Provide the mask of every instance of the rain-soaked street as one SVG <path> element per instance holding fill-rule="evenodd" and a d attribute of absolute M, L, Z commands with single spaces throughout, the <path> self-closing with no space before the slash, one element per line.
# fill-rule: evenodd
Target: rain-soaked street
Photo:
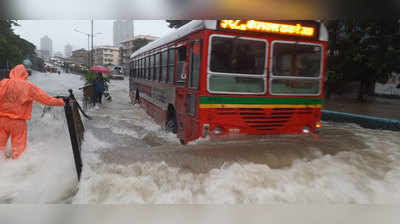
<path fill-rule="evenodd" d="M 86 133 L 82 149 L 84 165 L 81 182 L 77 184 L 71 149 L 63 108 L 55 108 L 46 114 L 42 114 L 43 106 L 34 103 L 32 120 L 28 122 L 29 132 L 27 152 L 18 160 L 14 161 L 5 159 L 2 152 L 0 159 L 0 203 L 44 203 L 48 202 L 69 203 L 228 203 L 236 204 L 249 203 L 346 203 L 369 204 L 400 204 L 400 132 L 396 132 L 365 129 L 352 124 L 324 123 L 319 136 L 275 136 L 228 138 L 213 140 L 199 140 L 186 146 L 181 146 L 174 135 L 166 133 L 139 107 L 130 104 L 128 92 L 128 81 L 112 80 L 110 90 L 113 100 L 88 111 L 94 120 L 85 120 Z M 52 95 L 67 94 L 67 88 L 73 88 L 77 97 L 82 97 L 82 92 L 78 89 L 84 83 L 79 76 L 68 74 L 49 74 L 35 73 L 28 79 Z"/>

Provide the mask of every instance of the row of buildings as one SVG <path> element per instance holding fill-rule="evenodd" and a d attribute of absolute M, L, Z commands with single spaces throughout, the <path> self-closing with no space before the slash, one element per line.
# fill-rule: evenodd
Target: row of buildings
<path fill-rule="evenodd" d="M 129 59 L 135 48 L 134 43 L 136 39 L 146 39 L 153 42 L 157 37 L 146 35 L 140 35 L 134 36 L 134 28 L 132 20 L 118 20 L 114 22 L 113 37 L 113 46 L 97 46 L 94 48 L 92 53 L 94 65 L 102 65 L 127 66 Z M 84 49 L 80 49 L 73 51 L 73 47 L 69 44 L 65 46 L 64 55 L 60 52 L 53 53 L 53 42 L 47 35 L 40 39 L 40 50 L 37 52 L 39 56 L 47 60 L 55 56 L 62 57 L 73 63 L 80 64 L 87 66 L 90 64 L 90 59 L 91 55 L 89 50 Z"/>
<path fill-rule="evenodd" d="M 93 61 L 94 65 L 119 65 L 124 66 L 128 64 L 130 57 L 134 51 L 135 45 L 134 43 L 136 39 L 146 39 L 150 41 L 153 41 L 157 39 L 157 37 L 146 35 L 138 35 L 122 41 L 118 47 L 114 46 L 97 46 L 93 51 Z M 90 64 L 90 51 L 83 49 L 72 51 L 71 55 L 70 60 L 75 63 L 87 65 Z"/>
<path fill-rule="evenodd" d="M 40 49 L 36 51 L 39 57 L 46 59 L 50 58 L 54 56 L 67 58 L 72 56 L 73 47 L 69 44 L 66 45 L 64 49 L 64 54 L 60 52 L 54 52 L 53 54 L 53 41 L 46 35 L 40 39 Z"/>

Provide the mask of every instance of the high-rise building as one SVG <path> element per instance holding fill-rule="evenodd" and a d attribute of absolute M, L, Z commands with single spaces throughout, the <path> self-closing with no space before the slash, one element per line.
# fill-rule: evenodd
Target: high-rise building
<path fill-rule="evenodd" d="M 64 54 L 65 58 L 70 58 L 72 55 L 72 49 L 73 51 L 72 45 L 68 44 L 67 44 L 64 49 Z"/>
<path fill-rule="evenodd" d="M 131 20 L 117 20 L 114 22 L 113 29 L 113 43 L 115 47 L 120 47 L 120 42 L 122 41 L 130 38 L 133 37 L 133 21 Z"/>
<path fill-rule="evenodd" d="M 52 40 L 46 35 L 40 39 L 40 46 L 41 56 L 44 58 L 48 58 L 52 56 Z"/>

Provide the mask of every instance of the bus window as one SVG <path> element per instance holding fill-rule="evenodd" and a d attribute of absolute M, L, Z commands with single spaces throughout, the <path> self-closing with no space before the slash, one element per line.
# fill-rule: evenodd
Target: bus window
<path fill-rule="evenodd" d="M 322 61 L 321 47 L 313 45 L 306 44 L 284 43 L 273 43 L 273 76 L 284 76 L 307 77 L 319 77 L 321 73 L 321 59 Z"/>
<path fill-rule="evenodd" d="M 196 95 L 194 94 L 187 94 L 187 98 L 185 99 L 187 99 L 186 108 L 186 113 L 192 115 L 192 116 L 196 116 Z"/>
<path fill-rule="evenodd" d="M 144 79 L 148 79 L 148 64 L 149 66 L 148 59 L 150 57 L 145 57 L 144 60 Z"/>
<path fill-rule="evenodd" d="M 132 79 L 134 76 L 134 63 L 132 60 L 129 64 L 129 75 Z"/>
<path fill-rule="evenodd" d="M 156 80 L 156 72 L 157 74 L 156 69 L 156 58 L 157 54 L 153 54 L 153 80 Z"/>
<path fill-rule="evenodd" d="M 261 75 L 265 74 L 266 62 L 266 42 L 262 40 L 248 39 L 241 39 L 225 37 L 216 36 L 212 38 L 210 69 L 213 72 L 223 73 L 238 74 Z"/>
<path fill-rule="evenodd" d="M 134 66 L 133 75 L 135 79 L 137 76 L 137 72 L 136 74 L 137 68 L 137 64 L 135 59 L 133 62 Z"/>
<path fill-rule="evenodd" d="M 175 66 L 175 49 L 173 48 L 168 50 L 169 54 L 168 59 L 168 81 L 169 83 L 173 83 L 174 82 Z"/>
<path fill-rule="evenodd" d="M 150 74 L 150 78 L 148 79 L 153 80 L 154 74 L 154 57 L 153 53 L 150 57 L 150 65 L 149 69 L 151 70 L 149 70 Z"/>
<path fill-rule="evenodd" d="M 197 42 L 192 42 L 191 49 L 190 71 L 189 82 L 189 87 L 191 88 L 198 89 L 200 80 L 201 64 L 201 41 L 195 41 Z"/>
<path fill-rule="evenodd" d="M 133 71 L 133 78 L 134 76 L 136 80 L 137 76 L 137 61 L 136 58 L 133 62 L 134 66 L 135 64 L 135 69 Z"/>
<path fill-rule="evenodd" d="M 211 51 L 208 78 L 208 90 L 213 93 L 262 94 L 266 92 L 266 69 L 267 47 L 267 41 L 260 39 L 248 39 L 229 36 L 213 36 L 211 40 Z"/>
<path fill-rule="evenodd" d="M 160 53 L 156 53 L 155 56 L 155 80 L 159 81 L 160 79 Z"/>
<path fill-rule="evenodd" d="M 151 80 L 151 66 L 150 59 L 151 61 L 151 56 L 148 56 L 146 59 L 147 64 L 146 68 L 147 74 L 147 79 L 150 80 Z"/>
<path fill-rule="evenodd" d="M 166 50 L 161 53 L 161 80 L 162 82 L 166 82 L 167 80 L 167 75 L 168 59 L 168 51 Z"/>
<path fill-rule="evenodd" d="M 139 78 L 142 79 L 142 67 L 143 63 L 142 65 L 142 59 L 140 59 L 139 62 L 139 67 L 140 65 L 139 72 Z"/>
<path fill-rule="evenodd" d="M 147 71 L 146 66 L 147 62 L 146 64 L 147 59 L 145 56 L 143 59 L 143 79 L 147 79 Z"/>
<path fill-rule="evenodd" d="M 271 81 L 271 94 L 296 95 L 318 95 L 320 91 L 321 68 L 322 54 L 322 50 L 321 46 L 312 44 L 290 43 L 286 42 L 282 43 L 277 42 L 273 44 L 272 54 L 273 54 Z"/>
<path fill-rule="evenodd" d="M 141 59 L 138 59 L 138 78 L 141 79 Z"/>
<path fill-rule="evenodd" d="M 144 61 L 145 63 L 145 58 L 142 58 L 141 60 L 142 64 L 141 71 L 141 78 L 144 79 L 145 79 L 145 71 L 144 73 L 145 68 L 145 64 Z"/>
<path fill-rule="evenodd" d="M 186 59 L 186 46 L 184 46 L 178 48 L 178 60 L 177 77 L 177 83 L 181 85 L 184 85 L 186 79 L 185 75 Z"/>
<path fill-rule="evenodd" d="M 138 72 L 138 77 L 140 80 L 141 76 L 141 60 L 139 59 L 137 60 L 138 64 L 138 69 L 137 74 Z"/>

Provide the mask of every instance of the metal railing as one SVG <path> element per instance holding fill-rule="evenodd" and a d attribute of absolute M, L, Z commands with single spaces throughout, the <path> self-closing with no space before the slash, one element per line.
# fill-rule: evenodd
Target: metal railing
<path fill-rule="evenodd" d="M 92 85 L 88 85 L 81 88 L 79 89 L 83 91 L 83 110 L 87 111 L 86 110 L 93 107 L 94 105 L 94 86 Z"/>

